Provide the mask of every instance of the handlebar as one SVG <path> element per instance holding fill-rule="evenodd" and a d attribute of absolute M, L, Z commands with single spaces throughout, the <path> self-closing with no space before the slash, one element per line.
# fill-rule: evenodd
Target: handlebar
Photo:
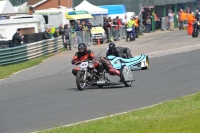
<path fill-rule="evenodd" d="M 77 65 L 78 65 L 82 63 L 83 62 L 88 62 L 92 60 L 81 60 L 83 61 L 79 61 L 74 64 Z M 93 60 L 92 63 L 94 63 Z"/>

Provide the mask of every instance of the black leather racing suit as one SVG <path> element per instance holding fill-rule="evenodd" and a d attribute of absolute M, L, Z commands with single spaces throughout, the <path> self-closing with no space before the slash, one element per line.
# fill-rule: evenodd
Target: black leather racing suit
<path fill-rule="evenodd" d="M 107 54 L 106 52 L 106 57 L 110 56 L 108 55 L 113 55 L 117 57 L 128 58 L 132 58 L 131 51 L 129 48 L 123 47 L 116 47 L 114 51 L 108 49 Z"/>

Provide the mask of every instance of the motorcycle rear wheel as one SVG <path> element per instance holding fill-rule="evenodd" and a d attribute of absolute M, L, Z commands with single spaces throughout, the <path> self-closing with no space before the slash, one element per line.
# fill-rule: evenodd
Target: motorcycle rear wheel
<path fill-rule="evenodd" d="M 86 86 L 86 79 L 84 82 L 84 72 L 82 71 L 78 71 L 76 77 L 76 82 L 77 86 L 80 91 L 84 90 Z"/>

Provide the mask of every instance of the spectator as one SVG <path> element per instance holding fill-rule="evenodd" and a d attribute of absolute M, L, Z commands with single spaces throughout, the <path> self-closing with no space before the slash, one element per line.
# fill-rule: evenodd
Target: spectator
<path fill-rule="evenodd" d="M 68 25 L 67 23 L 64 27 L 64 36 L 67 41 L 69 38 L 69 34 L 71 30 L 70 29 Z"/>
<path fill-rule="evenodd" d="M 151 16 L 149 14 L 147 17 L 147 32 L 150 33 L 151 31 Z"/>
<path fill-rule="evenodd" d="M 107 40 L 108 42 L 110 37 L 109 33 L 109 29 L 111 26 L 106 18 L 104 16 L 104 22 L 103 27 L 106 33 Z"/>
<path fill-rule="evenodd" d="M 168 19 L 170 23 L 170 31 L 173 31 L 174 29 L 174 15 L 175 15 L 172 11 L 171 9 L 168 14 Z"/>
<path fill-rule="evenodd" d="M 128 19 L 126 14 L 124 17 L 123 24 L 126 25 L 128 24 Z"/>
<path fill-rule="evenodd" d="M 141 22 L 138 16 L 135 16 L 134 18 L 135 24 L 136 22 L 135 29 L 136 37 L 138 37 L 139 32 L 140 22 Z"/>
<path fill-rule="evenodd" d="M 158 26 L 159 19 L 155 11 L 154 15 L 155 27 L 156 30 Z"/>
<path fill-rule="evenodd" d="M 67 49 L 67 45 L 71 44 L 70 43 L 69 38 L 71 30 L 68 25 L 69 24 L 65 24 L 64 29 L 64 45 Z"/>
<path fill-rule="evenodd" d="M 49 30 L 50 38 L 54 37 L 53 36 L 52 28 L 50 29 Z"/>
<path fill-rule="evenodd" d="M 198 8 L 196 11 L 195 18 L 197 21 L 200 21 L 200 13 Z"/>
<path fill-rule="evenodd" d="M 180 9 L 180 11 L 178 15 L 179 15 L 178 19 L 179 17 L 179 30 L 183 29 L 184 18 L 184 14 L 183 9 Z"/>
<path fill-rule="evenodd" d="M 115 30 L 116 30 L 115 35 L 115 39 L 118 39 L 120 35 L 119 34 L 119 30 L 120 26 L 122 26 L 121 20 L 120 20 L 118 16 L 117 16 L 114 22 L 115 22 L 116 25 Z"/>
<path fill-rule="evenodd" d="M 60 33 L 59 28 L 57 28 L 53 35 L 55 39 L 56 38 L 60 36 Z M 63 33 L 62 31 L 61 35 Z"/>
<path fill-rule="evenodd" d="M 59 35 L 63 35 L 64 31 L 63 24 L 61 23 L 58 29 L 59 29 Z"/>
<path fill-rule="evenodd" d="M 20 46 L 23 38 L 25 37 L 21 35 L 21 29 L 17 29 L 17 32 L 13 35 L 12 40 L 13 47 L 14 46 Z"/>
<path fill-rule="evenodd" d="M 43 35 L 43 39 L 50 39 L 51 37 L 49 36 L 51 36 L 49 32 L 51 30 L 48 28 L 46 28 L 44 34 Z"/>
<path fill-rule="evenodd" d="M 88 22 L 87 21 L 86 25 L 88 28 L 88 30 L 91 30 L 92 28 L 92 23 Z"/>
<path fill-rule="evenodd" d="M 85 21 L 82 21 L 82 30 L 84 31 L 88 31 L 89 30 L 87 26 Z"/>
<path fill-rule="evenodd" d="M 83 29 L 82 25 L 78 25 L 76 29 L 76 31 L 82 31 Z"/>

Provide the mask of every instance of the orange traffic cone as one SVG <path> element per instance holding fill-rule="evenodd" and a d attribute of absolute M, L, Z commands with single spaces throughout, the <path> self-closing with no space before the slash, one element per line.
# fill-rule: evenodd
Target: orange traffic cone
<path fill-rule="evenodd" d="M 98 39 L 98 45 L 100 45 L 100 39 Z"/>

